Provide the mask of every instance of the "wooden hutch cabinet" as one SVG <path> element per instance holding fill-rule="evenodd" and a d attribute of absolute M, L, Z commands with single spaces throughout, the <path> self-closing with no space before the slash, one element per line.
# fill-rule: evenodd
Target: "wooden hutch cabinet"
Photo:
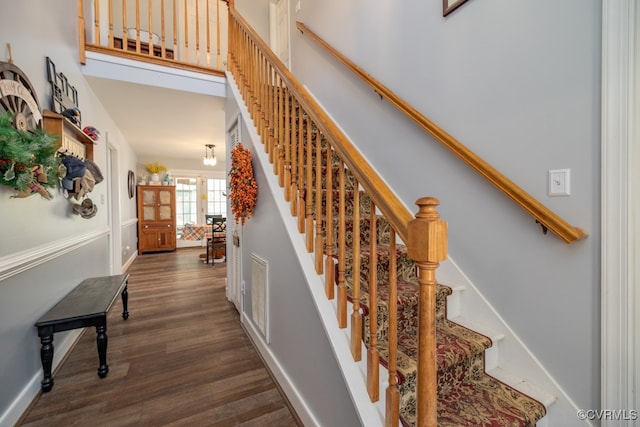
<path fill-rule="evenodd" d="M 141 254 L 147 252 L 172 251 L 176 249 L 176 227 L 175 204 L 175 186 L 138 185 L 137 191 L 138 233 L 138 252 Z"/>

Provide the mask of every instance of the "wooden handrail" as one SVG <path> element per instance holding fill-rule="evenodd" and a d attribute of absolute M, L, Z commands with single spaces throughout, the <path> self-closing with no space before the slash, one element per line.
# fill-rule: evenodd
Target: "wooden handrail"
<path fill-rule="evenodd" d="M 389 89 L 342 54 L 313 32 L 300 21 L 295 24 L 300 31 L 323 48 L 368 84 L 378 93 L 430 134 L 478 173 L 509 197 L 519 206 L 528 213 L 542 226 L 544 231 L 549 230 L 568 244 L 588 236 L 582 229 L 572 226 L 493 167 L 402 99 Z"/>
<path fill-rule="evenodd" d="M 251 33 L 247 33 L 252 42 L 259 47 L 264 55 L 277 71 L 285 84 L 295 95 L 304 109 L 308 112 L 321 131 L 331 140 L 338 142 L 334 148 L 345 162 L 365 190 L 370 194 L 376 205 L 382 212 L 401 238 L 407 242 L 408 223 L 414 218 L 412 214 L 374 170 L 333 121 L 298 82 L 284 64 L 271 50 L 261 38 Z M 252 28 L 234 8 L 230 8 L 229 14 L 245 28 Z"/>

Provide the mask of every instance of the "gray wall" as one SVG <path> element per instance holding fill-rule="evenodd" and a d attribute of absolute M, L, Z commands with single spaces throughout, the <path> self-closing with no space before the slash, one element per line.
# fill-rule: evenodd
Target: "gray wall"
<path fill-rule="evenodd" d="M 235 8 L 260 36 L 267 44 L 269 40 L 269 8 L 270 0 L 235 0 Z"/>
<path fill-rule="evenodd" d="M 251 292 L 251 255 L 255 254 L 268 263 L 270 336 L 269 349 L 317 419 L 321 426 L 355 426 L 360 424 L 339 368 L 324 330 L 302 271 L 275 203 L 274 198 L 267 185 L 265 171 L 256 158 L 256 149 L 264 150 L 262 144 L 256 148 L 243 121 L 241 131 L 243 145 L 252 151 L 254 174 L 259 188 L 257 205 L 253 216 L 246 221 L 242 233 L 243 278 L 246 283 L 243 311 L 248 318 L 252 319 Z M 237 104 L 230 91 L 226 109 L 228 127 L 235 122 L 237 115 Z M 272 166 L 268 164 L 266 173 L 272 175 Z M 228 221 L 234 221 L 230 213 Z M 282 198 L 282 193 L 274 196 Z"/>
<path fill-rule="evenodd" d="M 83 125 L 91 124 L 100 130 L 102 137 L 94 147 L 94 158 L 106 179 L 97 185 L 89 196 L 98 206 L 98 214 L 89 221 L 72 214 L 70 203 L 54 188 L 54 198 L 48 201 L 36 195 L 23 199 L 11 199 L 12 189 L 0 185 L 0 331 L 0 425 L 11 404 L 18 403 L 20 393 L 25 392 L 27 401 L 32 390 L 28 389 L 30 382 L 41 375 L 38 341 L 33 323 L 83 278 L 110 274 L 110 234 L 108 212 L 110 194 L 107 182 L 110 178 L 107 163 L 107 133 L 109 143 L 116 148 L 119 179 L 113 181 L 117 188 L 120 223 L 130 223 L 136 216 L 134 202 L 126 196 L 126 174 L 129 169 L 135 170 L 135 156 L 120 132 L 102 106 L 94 97 L 90 88 L 82 75 L 78 57 L 77 14 L 77 2 L 73 0 L 46 2 L 31 0 L 16 2 L 0 0 L 0 39 L 2 46 L 0 60 L 8 61 L 8 53 L 5 44 L 11 43 L 14 64 L 27 75 L 36 91 L 41 110 L 50 108 L 50 89 L 46 73 L 46 56 L 50 57 L 59 72 L 63 72 L 77 89 Z M 126 230 L 122 248 L 128 245 L 136 249 L 135 235 Z M 54 344 L 60 345 L 69 334 L 56 334 Z M 124 262 L 131 254 L 121 256 Z"/>
<path fill-rule="evenodd" d="M 411 122 L 298 31 L 292 31 L 292 69 L 402 199 L 414 211 L 414 201 L 425 194 L 441 199 L 440 213 L 449 224 L 449 254 L 567 393 L 583 408 L 599 408 L 600 338 L 600 262 L 599 147 L 600 133 L 600 0 L 535 1 L 471 0 L 445 19 L 440 1 L 415 2 L 336 0 L 317 2 L 302 0 L 302 8 L 296 17 L 325 40 L 570 223 L 585 230 L 590 236 L 569 246 L 550 234 L 544 235 L 534 220 Z M 571 197 L 547 197 L 547 170 L 571 168 Z"/>

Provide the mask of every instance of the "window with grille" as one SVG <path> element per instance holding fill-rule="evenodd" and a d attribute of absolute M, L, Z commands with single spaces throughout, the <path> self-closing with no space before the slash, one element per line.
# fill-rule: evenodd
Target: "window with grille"
<path fill-rule="evenodd" d="M 184 178 L 176 177 L 176 215 L 178 235 L 186 223 L 194 224 L 198 224 L 197 199 L 198 195 L 196 178 Z"/>
<path fill-rule="evenodd" d="M 227 207 L 226 194 L 226 179 L 211 179 L 210 177 L 207 181 L 207 204 L 206 208 L 207 214 L 219 214 L 226 218 Z"/>

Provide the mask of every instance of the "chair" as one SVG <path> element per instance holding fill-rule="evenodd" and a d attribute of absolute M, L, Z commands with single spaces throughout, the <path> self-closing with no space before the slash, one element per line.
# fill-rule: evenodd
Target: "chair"
<path fill-rule="evenodd" d="M 206 225 L 211 225 L 211 237 L 207 237 L 206 252 L 206 263 L 209 263 L 209 259 L 211 255 L 212 266 L 214 263 L 216 249 L 225 249 L 226 252 L 226 218 L 221 215 L 205 215 L 205 221 Z M 226 259 L 226 253 L 225 254 L 225 261 Z"/>

